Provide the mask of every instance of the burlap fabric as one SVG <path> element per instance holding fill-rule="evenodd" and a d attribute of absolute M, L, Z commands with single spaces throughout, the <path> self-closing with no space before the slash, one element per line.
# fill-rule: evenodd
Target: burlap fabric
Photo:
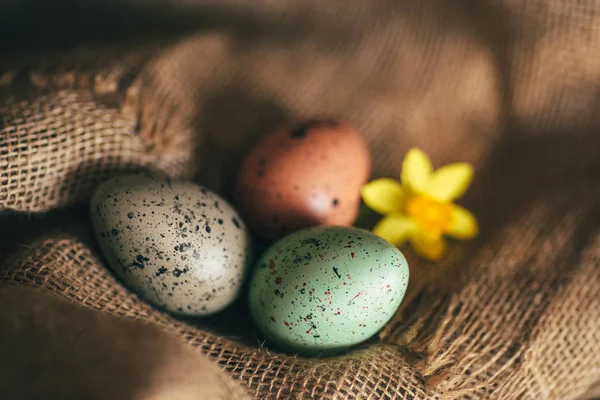
<path fill-rule="evenodd" d="M 540 1 L 353 1 L 341 0 L 289 2 L 257 0 L 213 2 L 97 4 L 88 9 L 68 3 L 66 16 L 51 5 L 36 13 L 36 34 L 60 31 L 57 42 L 45 37 L 41 47 L 26 52 L 28 40 L 7 48 L 0 77 L 0 208 L 4 209 L 1 286 L 25 286 L 100 313 L 138 320 L 175 334 L 211 359 L 256 398 L 409 398 L 571 399 L 581 395 L 600 375 L 600 160 L 598 146 L 600 63 L 600 7 L 596 2 Z M 141 169 L 156 169 L 175 177 L 191 178 L 227 196 L 239 159 L 257 138 L 283 121 L 316 114 L 344 117 L 364 132 L 374 156 L 374 176 L 397 176 L 404 153 L 411 145 L 424 149 L 438 165 L 457 160 L 471 161 L 476 167 L 476 180 L 464 203 L 478 215 L 483 234 L 474 244 L 454 244 L 442 264 L 427 264 L 408 251 L 412 282 L 400 312 L 377 338 L 341 358 L 307 359 L 278 354 L 264 347 L 253 329 L 243 301 L 217 317 L 194 321 L 178 320 L 143 303 L 111 276 L 91 238 L 85 203 L 96 184 L 112 174 Z"/>

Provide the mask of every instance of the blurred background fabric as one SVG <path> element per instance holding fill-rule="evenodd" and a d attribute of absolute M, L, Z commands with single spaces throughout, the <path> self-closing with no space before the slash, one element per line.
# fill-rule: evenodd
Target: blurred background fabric
<path fill-rule="evenodd" d="M 256 398 L 577 399 L 600 379 L 600 139 L 600 4 L 593 1 L 525 0 L 400 1 L 396 0 L 320 0 L 44 1 L 3 1 L 0 8 L 0 289 L 3 304 L 1 386 L 14 398 L 38 398 L 49 392 L 68 398 L 243 398 L 247 395 Z M 448 257 L 440 264 L 430 264 L 406 252 L 411 269 L 410 288 L 398 314 L 376 338 L 341 357 L 309 359 L 280 354 L 263 346 L 250 320 L 243 298 L 218 316 L 195 320 L 178 320 L 145 304 L 111 275 L 92 239 L 86 204 L 96 184 L 115 174 L 144 170 L 160 171 L 174 178 L 191 179 L 230 198 L 234 174 L 242 156 L 259 137 L 283 123 L 316 114 L 346 119 L 364 133 L 374 158 L 374 177 L 397 177 L 405 151 L 416 145 L 432 157 L 436 166 L 460 160 L 474 163 L 476 176 L 465 203 L 479 218 L 483 234 L 472 244 L 452 243 Z M 50 379 L 60 371 L 77 371 L 78 385 Z M 201 379 L 200 370 L 215 379 Z"/>

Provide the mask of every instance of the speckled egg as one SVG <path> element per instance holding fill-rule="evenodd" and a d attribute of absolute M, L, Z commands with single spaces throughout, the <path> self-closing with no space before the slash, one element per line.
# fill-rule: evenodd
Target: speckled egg
<path fill-rule="evenodd" d="M 277 239 L 291 232 L 315 225 L 351 225 L 357 216 L 360 200 L 360 188 L 368 179 L 370 172 L 370 154 L 363 136 L 346 122 L 333 120 L 313 120 L 282 128 L 265 137 L 253 147 L 242 163 L 236 185 L 236 199 L 238 208 L 250 226 L 259 236 L 268 241 Z"/>
<path fill-rule="evenodd" d="M 91 217 L 96 238 L 109 265 L 120 278 L 135 292 L 154 305 L 174 313 L 191 316 L 201 316 L 218 312 L 230 304 L 236 297 L 241 289 L 246 268 L 251 256 L 251 239 L 240 216 L 229 204 L 217 195 L 190 182 L 173 181 L 165 177 L 147 174 L 121 176 L 107 181 L 98 187 L 91 200 Z"/>
<path fill-rule="evenodd" d="M 282 239 L 269 248 L 260 259 L 251 279 L 249 295 L 250 310 L 257 327 L 265 336 L 267 343 L 287 351 L 304 355 L 330 354 L 339 352 L 368 339 L 377 333 L 393 316 L 404 297 L 409 278 L 409 269 L 405 258 L 401 252 L 389 243 L 369 232 L 358 228 L 318 226 L 297 232 Z"/>

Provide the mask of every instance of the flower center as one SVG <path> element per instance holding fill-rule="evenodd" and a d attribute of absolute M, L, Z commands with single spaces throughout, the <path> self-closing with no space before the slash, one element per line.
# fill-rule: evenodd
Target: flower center
<path fill-rule="evenodd" d="M 451 227 L 452 221 L 452 205 L 441 203 L 428 197 L 417 195 L 409 197 L 406 204 L 405 213 L 419 225 L 426 234 L 438 235 L 446 231 Z"/>

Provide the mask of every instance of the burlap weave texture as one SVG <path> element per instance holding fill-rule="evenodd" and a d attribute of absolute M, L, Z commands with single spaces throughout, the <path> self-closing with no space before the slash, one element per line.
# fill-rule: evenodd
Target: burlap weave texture
<path fill-rule="evenodd" d="M 145 37 L 151 29 L 132 32 L 145 41 L 97 43 L 85 35 L 74 49 L 31 55 L 14 51 L 3 62 L 0 79 L 0 208 L 25 214 L 3 216 L 1 285 L 32 287 L 98 312 L 144 321 L 176 334 L 213 360 L 257 398 L 427 398 L 574 399 L 600 376 L 600 243 L 598 105 L 600 58 L 599 6 L 593 2 L 527 1 L 343 1 L 282 3 L 264 0 L 250 3 L 193 1 L 167 6 L 131 6 L 118 12 L 151 25 L 164 18 L 182 22 L 162 37 Z M 440 264 L 424 263 L 407 250 L 412 282 L 399 314 L 376 338 L 343 358 L 303 359 L 278 354 L 261 346 L 241 301 L 224 315 L 204 321 L 179 321 L 142 303 L 110 274 L 91 238 L 85 205 L 95 185 L 110 175 L 146 168 L 197 181 L 228 196 L 238 161 L 257 138 L 283 121 L 316 114 L 344 117 L 364 132 L 374 157 L 374 176 L 397 176 L 404 153 L 410 146 L 420 146 L 438 165 L 460 160 L 474 163 L 477 177 L 464 203 L 478 215 L 483 234 L 475 243 L 451 245 L 449 256 Z"/>

